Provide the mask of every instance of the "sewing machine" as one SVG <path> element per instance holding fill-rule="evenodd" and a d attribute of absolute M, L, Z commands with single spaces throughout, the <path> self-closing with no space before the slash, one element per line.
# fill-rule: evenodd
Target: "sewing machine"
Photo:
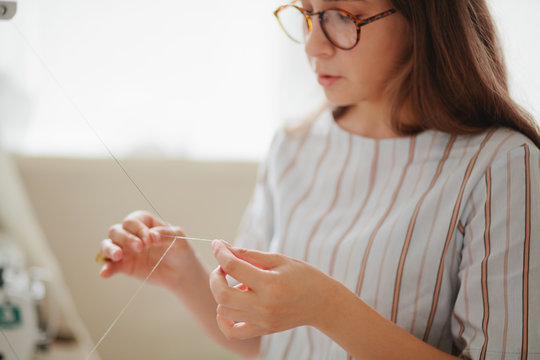
<path fill-rule="evenodd" d="M 24 265 L 24 257 L 18 248 L 0 236 L 0 331 L 0 360 L 24 360 L 33 358 L 41 345 L 46 345 L 46 337 L 39 325 L 38 303 L 44 296 L 44 287 L 42 282 L 33 280 Z"/>

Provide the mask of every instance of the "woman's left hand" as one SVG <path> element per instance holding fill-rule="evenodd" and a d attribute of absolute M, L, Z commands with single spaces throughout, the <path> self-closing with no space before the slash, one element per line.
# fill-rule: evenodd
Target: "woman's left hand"
<path fill-rule="evenodd" d="M 304 325 L 316 326 L 328 303 L 328 298 L 331 294 L 335 280 L 326 275 L 316 268 L 304 262 L 279 254 L 236 248 L 221 240 L 216 240 L 212 244 L 214 254 L 220 266 L 210 274 L 210 286 L 217 304 L 217 319 L 219 327 L 228 339 L 245 339 L 281 331 Z M 227 283 L 226 274 L 235 279 L 241 284 L 232 287 Z"/>

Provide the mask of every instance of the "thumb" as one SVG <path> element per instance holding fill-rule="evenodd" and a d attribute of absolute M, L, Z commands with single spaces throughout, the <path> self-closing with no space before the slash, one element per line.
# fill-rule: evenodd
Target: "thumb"
<path fill-rule="evenodd" d="M 121 271 L 121 266 L 119 262 L 107 261 L 102 267 L 100 270 L 99 275 L 103 278 L 108 278 Z"/>
<path fill-rule="evenodd" d="M 228 243 L 221 240 L 225 245 L 236 257 L 245 261 L 249 263 L 254 266 L 264 270 L 268 270 L 276 267 L 282 263 L 282 255 L 275 253 L 262 252 L 262 251 L 246 249 L 246 248 L 233 247 Z"/>

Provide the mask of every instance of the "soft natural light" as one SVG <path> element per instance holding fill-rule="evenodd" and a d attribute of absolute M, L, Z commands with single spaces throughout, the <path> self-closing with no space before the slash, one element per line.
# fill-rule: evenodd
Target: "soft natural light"
<path fill-rule="evenodd" d="M 264 154 L 275 129 L 286 120 L 298 118 L 320 103 L 322 95 L 310 71 L 301 46 L 291 43 L 281 32 L 272 12 L 281 2 L 276 0 L 266 1 L 238 0 L 180 1 L 103 0 L 85 1 L 61 0 L 19 0 L 16 18 L 0 23 L 0 121 L 2 143 L 13 151 L 29 154 L 66 156 L 104 156 L 107 151 L 86 123 L 85 118 L 116 155 L 175 156 L 214 159 L 260 159 Z M 536 38 L 536 15 L 540 10 L 540 3 L 534 0 L 490 0 L 506 51 L 511 77 L 511 89 L 517 101 L 540 119 L 540 47 Z M 43 66 L 34 51 L 38 53 L 47 68 Z"/>

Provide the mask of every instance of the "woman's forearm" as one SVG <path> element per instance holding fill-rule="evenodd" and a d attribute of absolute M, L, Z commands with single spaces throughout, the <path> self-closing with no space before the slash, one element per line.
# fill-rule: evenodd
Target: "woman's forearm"
<path fill-rule="evenodd" d="M 438 359 L 458 359 L 422 341 L 381 315 L 363 301 L 342 284 L 334 280 L 326 296 L 327 309 L 314 325 L 337 343 L 355 358 L 360 359 Z"/>
<path fill-rule="evenodd" d="M 202 263 L 197 259 L 191 266 L 189 274 L 182 278 L 178 284 L 172 284 L 168 287 L 181 301 L 186 306 L 199 322 L 205 331 L 216 341 L 225 347 L 244 356 L 252 358 L 259 355 L 260 343 L 260 337 L 254 338 L 247 340 L 228 340 L 219 329 L 216 320 L 216 312 L 217 304 L 212 295 L 209 285 L 209 274 Z"/>

